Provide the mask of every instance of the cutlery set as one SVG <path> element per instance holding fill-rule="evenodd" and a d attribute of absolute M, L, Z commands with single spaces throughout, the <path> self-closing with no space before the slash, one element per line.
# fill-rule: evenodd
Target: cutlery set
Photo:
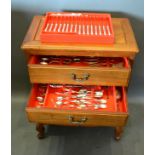
<path fill-rule="evenodd" d="M 111 105 L 114 99 L 112 96 L 112 87 L 100 86 L 91 86 L 71 85 L 64 85 L 54 84 L 46 85 L 40 84 L 39 86 L 38 93 L 36 97 L 37 104 L 36 104 L 38 108 L 42 106 L 46 106 L 45 104 L 52 106 L 57 109 L 82 109 L 93 110 L 98 109 L 100 110 L 108 108 L 109 105 Z M 116 93 L 117 92 L 116 98 L 119 99 L 121 98 L 121 94 L 117 89 Z M 48 98 L 46 99 L 47 103 L 45 103 L 45 98 L 47 89 L 48 87 Z"/>
<path fill-rule="evenodd" d="M 113 43 L 114 41 L 114 34 L 110 14 L 100 14 L 91 13 L 93 14 L 81 13 L 54 13 L 51 12 L 47 13 L 45 18 L 41 33 L 41 41 L 44 42 L 58 42 L 63 43 L 61 42 L 66 42 L 79 43 L 77 42 L 86 43 Z"/>
<path fill-rule="evenodd" d="M 41 57 L 39 58 L 39 62 L 37 63 L 44 65 L 71 65 L 75 66 L 73 65 L 80 66 L 86 66 L 103 67 L 116 67 L 121 68 L 125 67 L 125 63 L 123 58 L 109 58 L 105 57 L 107 58 L 89 57 L 85 57 L 87 58 L 81 57 L 56 57 L 52 56 L 54 57 Z"/>

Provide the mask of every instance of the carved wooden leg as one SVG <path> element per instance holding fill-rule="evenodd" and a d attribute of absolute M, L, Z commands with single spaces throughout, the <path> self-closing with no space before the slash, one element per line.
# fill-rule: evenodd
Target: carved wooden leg
<path fill-rule="evenodd" d="M 115 138 L 116 140 L 120 140 L 121 136 L 123 132 L 123 127 L 115 127 Z"/>
<path fill-rule="evenodd" d="M 40 139 L 43 139 L 45 137 L 44 132 L 45 128 L 44 130 L 44 125 L 39 123 L 36 125 L 36 130 L 38 131 L 38 135 L 36 136 Z"/>

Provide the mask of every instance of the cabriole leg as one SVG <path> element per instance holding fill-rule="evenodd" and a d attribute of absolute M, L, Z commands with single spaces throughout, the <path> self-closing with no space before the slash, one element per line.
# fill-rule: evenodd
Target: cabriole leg
<path fill-rule="evenodd" d="M 40 139 L 43 139 L 45 136 L 44 132 L 45 128 L 44 130 L 44 125 L 39 123 L 36 125 L 36 130 L 38 131 L 38 135 L 36 136 Z"/>
<path fill-rule="evenodd" d="M 116 140 L 120 140 L 121 136 L 123 132 L 123 127 L 115 127 L 115 138 Z"/>

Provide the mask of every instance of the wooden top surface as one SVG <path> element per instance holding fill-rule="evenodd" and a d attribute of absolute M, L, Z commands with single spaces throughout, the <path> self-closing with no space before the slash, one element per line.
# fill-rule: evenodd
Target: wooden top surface
<path fill-rule="evenodd" d="M 115 43 L 111 45 L 93 44 L 67 44 L 45 43 L 41 43 L 40 40 L 40 34 L 42 25 L 44 21 L 44 16 L 35 16 L 32 21 L 21 47 L 24 51 L 30 54 L 41 55 L 56 55 L 85 56 L 113 56 L 111 57 L 118 56 L 135 56 L 135 54 L 139 51 L 137 45 L 129 20 L 126 18 L 112 18 L 112 20 L 114 31 L 115 39 Z"/>

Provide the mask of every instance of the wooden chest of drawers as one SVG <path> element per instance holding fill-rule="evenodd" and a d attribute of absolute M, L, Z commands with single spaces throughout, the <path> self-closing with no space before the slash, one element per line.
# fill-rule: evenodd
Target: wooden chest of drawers
<path fill-rule="evenodd" d="M 80 44 L 55 44 L 41 43 L 39 38 L 42 25 L 44 20 L 44 16 L 35 16 L 29 28 L 21 47 L 24 51 L 27 57 L 28 61 L 28 70 L 30 78 L 31 83 L 34 83 L 26 109 L 26 111 L 29 121 L 37 124 L 38 137 L 43 139 L 44 135 L 44 125 L 56 125 L 79 126 L 110 126 L 115 128 L 115 137 L 118 141 L 122 133 L 124 127 L 127 121 L 128 115 L 126 88 L 128 87 L 131 71 L 132 66 L 135 56 L 138 52 L 138 49 L 131 26 L 129 20 L 125 18 L 112 18 L 113 25 L 115 37 L 115 43 L 112 45 L 100 45 L 92 44 L 88 45 Z M 54 108 L 50 105 L 49 101 L 50 91 L 49 84 L 59 84 L 66 85 L 64 84 L 83 86 L 100 86 L 112 88 L 113 92 L 114 93 L 110 94 L 113 99 L 110 104 L 111 108 L 102 110 L 82 109 L 72 109 Z M 120 59 L 123 64 L 120 68 L 120 66 L 95 66 L 83 64 L 77 65 L 67 65 L 62 63 L 58 64 L 49 64 L 43 65 L 39 63 L 40 57 L 48 57 L 46 58 L 55 57 L 64 57 L 75 58 L 80 57 L 80 59 L 94 58 L 105 59 L 111 60 Z M 47 91 L 45 96 L 44 105 L 38 107 L 36 101 L 37 93 L 39 88 L 38 84 L 44 84 L 48 85 Z M 120 90 L 122 98 L 118 101 L 116 98 L 116 91 L 117 87 Z"/>

